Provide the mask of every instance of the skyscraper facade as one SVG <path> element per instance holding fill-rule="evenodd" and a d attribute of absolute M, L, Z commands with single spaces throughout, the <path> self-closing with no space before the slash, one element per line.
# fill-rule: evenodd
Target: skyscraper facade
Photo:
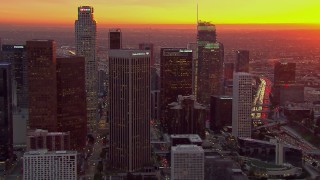
<path fill-rule="evenodd" d="M 113 168 L 120 169 L 128 172 L 132 172 L 140 169 L 149 162 L 151 157 L 150 140 L 150 55 L 149 51 L 139 50 L 110 50 L 109 55 L 109 72 L 110 120 L 110 162 Z"/>
<path fill-rule="evenodd" d="M 240 50 L 236 51 L 236 67 L 235 71 L 238 72 L 245 72 L 249 73 L 249 60 L 250 62 L 249 55 L 249 51 L 247 50 Z"/>
<path fill-rule="evenodd" d="M 279 86 L 287 84 L 293 84 L 295 83 L 295 79 L 296 63 L 280 62 L 276 62 L 274 68 L 274 86 Z"/>
<path fill-rule="evenodd" d="M 87 124 L 86 97 L 85 88 L 85 61 L 84 57 L 63 57 L 61 58 L 57 58 L 57 107 L 58 107 L 57 111 L 58 131 L 63 132 L 70 132 L 70 137 L 71 141 L 70 146 L 72 150 L 81 150 L 86 146 Z"/>
<path fill-rule="evenodd" d="M 29 104 L 29 129 L 44 129 L 55 132 L 57 131 L 57 92 L 56 69 L 56 43 L 52 40 L 34 40 L 26 42 L 27 51 L 28 67 L 28 82 Z"/>
<path fill-rule="evenodd" d="M 221 94 L 222 90 L 223 70 L 224 53 L 224 49 L 223 44 L 216 41 L 216 32 L 215 25 L 207 22 L 199 22 L 198 25 L 197 44 L 198 42 L 198 52 L 197 75 L 197 79 L 196 91 L 197 91 L 196 95 L 199 103 L 201 103 L 207 106 L 210 104 L 210 99 L 211 95 L 217 95 Z"/>
<path fill-rule="evenodd" d="M 97 78 L 96 55 L 96 22 L 93 15 L 94 11 L 94 8 L 89 6 L 82 6 L 78 8 L 78 20 L 75 21 L 75 33 L 76 55 L 85 57 L 85 78 L 86 86 L 87 108 L 87 117 L 88 129 L 92 129 L 96 127 L 97 113 Z"/>
<path fill-rule="evenodd" d="M 181 48 L 161 48 L 160 61 L 160 105 L 160 110 L 161 120 L 164 130 L 168 130 L 170 123 L 168 119 L 168 113 L 169 109 L 168 107 L 169 103 L 176 102 L 178 95 L 187 96 L 192 94 L 192 62 L 193 58 L 192 54 L 192 50 Z"/>
<path fill-rule="evenodd" d="M 220 130 L 222 130 L 224 126 L 231 126 L 232 124 L 232 97 L 228 96 L 211 96 L 210 111 L 210 129 L 216 132 L 220 132 Z"/>
<path fill-rule="evenodd" d="M 151 66 L 153 66 L 155 62 L 154 53 L 154 44 L 152 43 L 139 43 L 139 49 L 142 50 L 146 50 L 150 51 L 150 60 L 151 58 L 150 62 Z"/>
<path fill-rule="evenodd" d="M 171 147 L 171 179 L 174 180 L 204 180 L 204 151 L 202 147 L 201 146 L 193 145 L 180 145 L 176 146 Z"/>
<path fill-rule="evenodd" d="M 179 95 L 177 99 L 179 100 L 177 102 L 173 102 L 168 105 L 170 109 L 169 112 L 169 118 L 168 120 L 170 121 L 168 134 L 198 134 L 201 138 L 205 138 L 205 107 L 197 102 L 195 96 L 193 95 L 187 96 L 183 96 Z"/>
<path fill-rule="evenodd" d="M 0 65 L 0 100 L 1 98 L 0 105 L 0 163 L 4 163 L 12 157 L 13 151 L 13 131 L 12 126 L 13 128 L 12 103 L 12 89 L 11 85 L 12 81 L 11 70 L 11 64 L 6 62 L 1 62 Z"/>
<path fill-rule="evenodd" d="M 252 78 L 251 74 L 242 72 L 238 72 L 240 73 L 234 73 L 233 88 L 232 112 L 232 135 L 236 137 L 242 137 L 251 138 L 252 121 L 251 117 L 252 103 Z"/>
<path fill-rule="evenodd" d="M 109 49 L 122 49 L 122 34 L 121 29 L 117 28 L 118 29 L 110 29 L 109 32 Z"/>
<path fill-rule="evenodd" d="M 14 89 L 14 95 L 13 93 L 15 103 L 14 101 L 13 104 L 13 108 L 27 108 L 28 103 L 27 74 L 27 64 L 26 53 L 26 49 L 25 45 L 3 45 L 2 48 L 2 56 L 0 59 L 3 61 L 10 62 L 12 65 L 13 83 L 12 85 Z"/>

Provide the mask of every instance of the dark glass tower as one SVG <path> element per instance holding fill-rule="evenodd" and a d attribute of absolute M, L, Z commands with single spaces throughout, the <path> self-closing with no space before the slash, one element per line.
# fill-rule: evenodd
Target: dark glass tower
<path fill-rule="evenodd" d="M 236 53 L 236 67 L 235 71 L 238 72 L 247 72 L 248 74 L 249 70 L 249 60 L 250 62 L 249 55 L 249 51 L 245 50 L 238 50 Z"/>
<path fill-rule="evenodd" d="M 109 49 L 122 49 L 122 34 L 121 29 L 110 29 L 109 32 Z"/>
<path fill-rule="evenodd" d="M 161 121 L 165 131 L 168 131 L 168 127 L 171 125 L 168 119 L 169 104 L 177 101 L 178 95 L 187 96 L 192 94 L 192 61 L 193 59 L 192 54 L 192 50 L 181 48 L 161 48 L 160 61 L 160 93 L 160 111 Z"/>
<path fill-rule="evenodd" d="M 210 113 L 210 129 L 216 132 L 220 132 L 224 126 L 231 126 L 232 124 L 232 97 L 228 96 L 211 96 Z"/>
<path fill-rule="evenodd" d="M 70 145 L 71 149 L 76 150 L 81 150 L 86 146 L 87 124 L 86 97 L 85 86 L 85 61 L 84 57 L 65 57 L 61 58 L 57 58 L 57 105 L 58 109 L 57 110 L 58 130 L 61 132 L 70 132 Z"/>
<path fill-rule="evenodd" d="M 18 107 L 19 108 L 27 108 L 28 106 L 28 97 L 27 76 L 27 64 L 26 53 L 26 49 L 25 45 L 3 45 L 2 48 L 2 55 L 1 60 L 4 61 L 9 62 L 12 64 L 12 68 L 13 80 L 16 82 L 13 84 L 14 92 L 13 97 L 17 100 L 13 102 L 13 104 L 14 108 Z"/>
<path fill-rule="evenodd" d="M 150 43 L 140 43 L 139 45 L 139 49 L 142 50 L 146 50 L 150 51 L 150 57 L 151 61 L 150 62 L 151 66 L 153 66 L 155 62 L 154 57 L 154 44 Z"/>
<path fill-rule="evenodd" d="M 13 141 L 12 120 L 13 122 L 12 115 L 12 87 L 11 64 L 6 62 L 1 62 L 0 65 L 0 163 L 4 163 L 7 160 L 11 158 L 13 151 Z"/>
<path fill-rule="evenodd" d="M 295 79 L 296 63 L 278 62 L 275 63 L 274 72 L 274 86 L 279 86 L 287 84 L 293 84 L 295 83 Z"/>
<path fill-rule="evenodd" d="M 56 43 L 52 40 L 33 40 L 26 42 L 27 51 L 28 67 L 28 79 L 29 101 L 29 129 L 45 129 L 52 132 L 57 132 L 57 92 L 56 69 Z"/>
<path fill-rule="evenodd" d="M 198 62 L 196 66 L 197 68 L 196 73 L 197 71 L 197 82 L 195 90 L 198 102 L 208 107 L 210 103 L 210 95 L 218 95 L 222 93 L 223 72 L 224 50 L 223 44 L 216 41 L 216 32 L 215 25 L 207 22 L 199 22 L 198 25 L 197 43 L 198 45 Z"/>

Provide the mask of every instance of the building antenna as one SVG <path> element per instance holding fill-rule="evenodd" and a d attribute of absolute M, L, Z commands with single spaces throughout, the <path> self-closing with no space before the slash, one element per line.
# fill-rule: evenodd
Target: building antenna
<path fill-rule="evenodd" d="M 197 32 L 198 30 L 199 16 L 198 4 L 198 0 L 197 1 L 197 7 L 196 12 L 196 16 L 197 20 L 196 18 L 197 24 L 196 22 L 197 26 Z"/>

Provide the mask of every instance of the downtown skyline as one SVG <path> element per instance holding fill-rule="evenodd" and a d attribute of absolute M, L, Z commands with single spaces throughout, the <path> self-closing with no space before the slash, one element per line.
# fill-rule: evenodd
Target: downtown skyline
<path fill-rule="evenodd" d="M 197 20 L 196 12 L 197 3 L 195 0 L 177 1 L 171 2 L 167 0 L 160 1 L 124 0 L 108 2 L 102 0 L 82 1 L 68 1 L 60 0 L 56 1 L 48 0 L 43 1 L 35 0 L 26 1 L 18 0 L 2 2 L 3 7 L 0 11 L 3 16 L 0 17 L 0 24 L 21 25 L 73 25 L 73 21 L 76 17 L 74 9 L 81 5 L 89 5 L 95 7 L 95 18 L 100 27 L 117 25 L 120 26 L 146 26 L 144 25 L 159 27 L 171 24 L 174 28 L 175 25 L 189 27 L 188 25 L 195 24 Z M 307 28 L 320 28 L 320 14 L 316 12 L 320 5 L 320 1 L 314 0 L 307 0 L 303 1 L 297 0 L 285 0 L 279 1 L 275 0 L 261 1 L 247 0 L 249 1 L 229 0 L 228 2 L 203 0 L 199 2 L 199 20 L 205 20 L 217 24 L 272 24 L 299 25 L 308 26 Z"/>

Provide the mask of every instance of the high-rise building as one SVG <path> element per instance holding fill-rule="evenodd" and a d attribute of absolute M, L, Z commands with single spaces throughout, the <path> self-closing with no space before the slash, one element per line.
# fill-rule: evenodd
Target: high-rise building
<path fill-rule="evenodd" d="M 122 49 L 122 34 L 121 29 L 117 28 L 118 29 L 110 29 L 109 32 L 109 47 L 110 51 L 112 49 Z"/>
<path fill-rule="evenodd" d="M 160 106 L 160 112 L 162 125 L 166 131 L 170 125 L 168 118 L 168 110 L 169 112 L 168 104 L 176 101 L 178 96 L 179 95 L 186 96 L 192 94 L 192 61 L 193 59 L 192 54 L 192 50 L 181 48 L 161 48 L 160 61 L 160 101 L 161 99 Z"/>
<path fill-rule="evenodd" d="M 27 134 L 27 151 L 31 151 L 37 150 L 48 149 L 48 151 L 70 150 L 70 132 L 48 132 L 47 130 L 35 129 L 37 130 L 28 131 Z"/>
<path fill-rule="evenodd" d="M 76 55 L 85 57 L 85 74 L 87 105 L 87 117 L 88 129 L 91 130 L 96 127 L 97 119 L 97 100 L 98 102 L 97 93 L 97 77 L 96 54 L 96 22 L 94 19 L 94 8 L 90 6 L 82 6 L 78 8 L 78 20 L 75 21 L 75 33 Z"/>
<path fill-rule="evenodd" d="M 242 137 L 251 138 L 252 121 L 251 117 L 252 103 L 252 78 L 251 74 L 242 72 L 238 72 L 240 73 L 234 73 L 233 84 L 233 90 L 232 111 L 232 135 L 236 137 Z"/>
<path fill-rule="evenodd" d="M 70 137 L 71 141 L 70 145 L 72 150 L 80 150 L 84 148 L 86 144 L 87 126 L 86 96 L 85 89 L 85 61 L 84 57 L 65 57 L 61 58 L 57 58 L 57 107 L 58 107 L 57 111 L 58 131 L 61 132 L 70 132 Z"/>
<path fill-rule="evenodd" d="M 223 44 L 216 41 L 216 32 L 215 25 L 207 22 L 199 22 L 198 25 L 197 44 L 198 42 L 198 53 L 197 74 L 196 96 L 198 100 L 198 102 L 203 104 L 207 106 L 210 104 L 210 99 L 211 95 L 220 95 L 222 92 L 223 70 L 224 53 L 224 49 Z"/>
<path fill-rule="evenodd" d="M 239 50 L 237 51 L 236 52 L 236 65 L 235 72 L 245 72 L 249 73 L 249 60 L 250 62 L 249 55 L 249 51 L 247 50 Z"/>
<path fill-rule="evenodd" d="M 150 62 L 151 66 L 153 66 L 155 62 L 154 51 L 154 44 L 152 43 L 139 43 L 139 49 L 142 50 L 146 50 L 150 51 L 150 60 L 151 58 Z"/>
<path fill-rule="evenodd" d="M 197 71 L 198 69 L 197 65 L 198 67 L 198 44 L 195 42 L 191 42 L 193 43 L 188 43 L 187 45 L 187 49 L 192 50 L 193 54 L 192 71 L 193 75 L 192 73 L 192 86 L 193 90 L 192 91 L 194 95 L 196 95 L 197 85 L 197 79 L 198 81 L 197 77 L 198 73 Z"/>
<path fill-rule="evenodd" d="M 45 129 L 53 132 L 57 132 L 57 98 L 56 63 L 56 43 L 52 40 L 34 40 L 26 42 L 27 51 L 28 67 L 28 82 L 29 104 L 29 129 Z"/>
<path fill-rule="evenodd" d="M 276 62 L 274 68 L 274 86 L 279 86 L 289 84 L 293 84 L 295 83 L 295 79 L 296 63 L 278 62 Z"/>
<path fill-rule="evenodd" d="M 204 180 L 204 151 L 201 146 L 193 145 L 179 145 L 177 146 L 173 146 L 171 149 L 171 179 L 174 180 Z"/>
<path fill-rule="evenodd" d="M 232 97 L 228 96 L 211 96 L 210 111 L 210 129 L 216 132 L 220 132 L 224 126 L 231 126 L 232 124 Z"/>
<path fill-rule="evenodd" d="M 193 95 L 187 96 L 183 96 L 179 95 L 177 99 L 179 100 L 177 102 L 173 102 L 168 105 L 170 109 L 168 115 L 169 113 L 168 119 L 170 123 L 169 124 L 168 133 L 171 134 L 197 134 L 203 138 L 204 140 L 205 136 L 205 118 L 206 110 L 205 106 L 202 105 L 197 102 L 195 96 Z"/>
<path fill-rule="evenodd" d="M 224 63 L 224 79 L 227 80 L 231 80 L 233 79 L 234 67 L 234 63 Z"/>
<path fill-rule="evenodd" d="M 131 172 L 141 169 L 149 162 L 151 157 L 150 140 L 150 59 L 150 55 L 149 51 L 141 50 L 110 50 L 109 55 L 109 78 L 110 114 L 110 162 L 112 167 L 126 171 Z"/>
<path fill-rule="evenodd" d="M 45 150 L 38 151 L 34 151 L 26 152 L 23 157 L 23 179 L 26 180 L 44 179 L 49 180 L 65 179 L 72 180 L 77 180 L 77 151 L 53 151 L 49 152 Z"/>
<path fill-rule="evenodd" d="M 25 45 L 3 45 L 2 48 L 2 56 L 0 59 L 3 61 L 10 62 L 12 65 L 13 83 L 12 85 L 14 89 L 13 92 L 16 94 L 13 94 L 15 103 L 14 101 L 13 103 L 13 108 L 15 109 L 16 107 L 21 108 L 27 108 L 28 104 L 27 73 L 27 64 L 26 53 L 26 49 Z"/>
<path fill-rule="evenodd" d="M 12 125 L 13 120 L 12 111 L 12 89 L 11 85 L 12 81 L 11 70 L 11 64 L 6 62 L 1 62 L 0 65 L 0 100 L 1 98 L 0 105 L 0 164 L 4 163 L 12 157 L 13 151 L 13 133 L 12 129 L 13 123 Z"/>

